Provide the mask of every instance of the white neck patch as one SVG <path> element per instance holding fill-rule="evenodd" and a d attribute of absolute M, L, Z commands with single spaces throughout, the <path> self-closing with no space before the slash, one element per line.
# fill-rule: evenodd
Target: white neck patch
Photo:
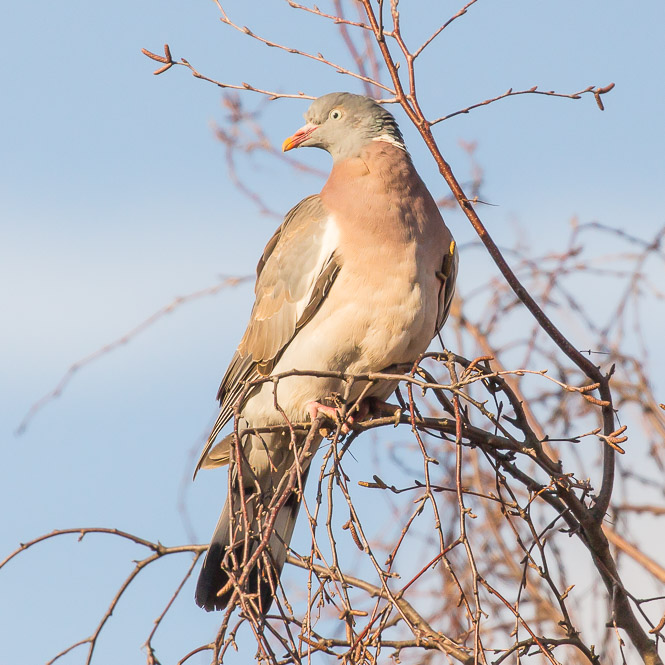
<path fill-rule="evenodd" d="M 372 141 L 384 142 L 395 146 L 404 151 L 404 152 L 408 152 L 405 145 L 394 137 L 388 134 L 383 134 L 373 138 Z"/>

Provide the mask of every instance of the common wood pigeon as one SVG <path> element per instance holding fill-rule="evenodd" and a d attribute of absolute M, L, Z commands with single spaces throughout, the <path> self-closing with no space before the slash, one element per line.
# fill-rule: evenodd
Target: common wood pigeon
<path fill-rule="evenodd" d="M 453 295 L 458 261 L 454 241 L 434 201 L 414 167 L 393 115 L 370 98 L 348 93 L 330 93 L 315 100 L 305 115 L 306 124 L 283 143 L 283 150 L 314 146 L 328 151 L 333 159 L 332 171 L 320 194 L 307 197 L 291 210 L 268 243 L 257 266 L 256 297 L 249 323 L 222 381 L 218 395 L 222 408 L 196 468 L 214 468 L 235 459 L 233 433 L 215 444 L 220 431 L 231 419 L 246 382 L 268 375 L 292 370 L 339 371 L 356 374 L 380 371 L 392 365 L 413 362 L 423 353 L 446 320 Z M 245 435 L 241 441 L 245 461 L 241 475 L 232 465 L 231 490 L 216 527 L 197 583 L 196 603 L 207 610 L 225 609 L 234 592 L 228 571 L 248 560 L 261 540 L 265 509 L 294 460 L 289 432 Z M 284 424 L 284 415 L 292 422 L 303 422 L 318 415 L 336 415 L 330 395 L 344 393 L 341 380 L 293 375 L 277 383 L 277 398 L 283 414 L 275 409 L 275 385 L 269 381 L 254 388 L 239 405 L 239 430 Z M 249 576 L 249 591 L 255 593 L 260 612 L 267 613 L 298 514 L 300 495 L 294 492 L 278 513 L 268 547 L 272 571 L 260 561 Z M 385 401 L 394 390 L 396 384 L 376 383 L 366 396 Z M 357 399 L 367 384 L 355 382 L 349 400 Z M 244 508 L 241 504 L 240 477 L 244 491 Z M 249 521 L 248 533 L 244 532 L 245 514 Z"/>

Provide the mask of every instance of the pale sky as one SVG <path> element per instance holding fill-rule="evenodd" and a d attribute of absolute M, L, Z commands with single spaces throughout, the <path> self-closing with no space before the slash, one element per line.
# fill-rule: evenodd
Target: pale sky
<path fill-rule="evenodd" d="M 0 31 L 3 48 L 0 117 L 0 382 L 0 484 L 4 517 L 0 531 L 0 559 L 20 543 L 59 527 L 114 526 L 172 545 L 188 538 L 177 508 L 181 482 L 193 469 L 192 454 L 216 413 L 216 388 L 245 324 L 253 300 L 250 283 L 183 306 L 124 347 L 79 371 L 62 397 L 43 408 L 20 438 L 13 433 L 31 404 L 54 387 L 71 364 L 128 331 L 177 296 L 216 284 L 220 275 L 249 275 L 278 220 L 261 215 L 227 178 L 223 148 L 214 138 L 212 125 L 223 120 L 219 88 L 195 79 L 182 67 L 154 77 L 155 64 L 140 53 L 142 46 L 159 53 L 164 43 L 212 78 L 316 95 L 336 90 L 362 91 L 357 83 L 321 66 L 260 45 L 220 24 L 214 2 L 165 0 L 100 2 L 14 3 L 4 8 Z M 665 222 L 662 203 L 665 146 L 663 85 L 665 5 L 657 0 L 633 4 L 602 1 L 542 3 L 480 0 L 423 58 L 419 75 L 423 107 L 435 117 L 515 88 L 539 87 L 565 92 L 616 82 L 601 114 L 591 96 L 576 101 L 524 96 L 506 100 L 442 124 L 435 130 L 443 151 L 462 181 L 468 178 L 468 165 L 457 140 L 478 141 L 477 157 L 486 176 L 484 221 L 499 243 L 511 244 L 518 225 L 537 247 L 557 246 L 573 216 L 648 235 Z M 141 551 L 101 536 L 89 536 L 79 545 L 73 537 L 44 544 L 18 558 L 0 574 L 0 663 L 43 663 L 69 644 L 87 636 Z M 185 571 L 188 558 L 163 561 L 144 573 L 119 606 L 99 642 L 94 664 L 145 662 L 140 648 L 172 590 L 161 583 Z M 285 2 L 246 3 L 228 2 L 231 17 L 265 35 L 336 59 L 342 44 L 331 25 L 289 9 Z M 195 608 L 191 581 L 157 641 L 158 655 L 168 664 L 213 637 L 220 618 Z M 314 177 L 296 178 L 268 160 L 243 175 L 283 213 L 322 183 Z M 208 539 L 226 494 L 225 474 L 203 474 L 186 492 L 198 543 Z M 300 126 L 307 101 L 273 101 L 264 113 L 266 133 L 276 147 Z M 432 161 L 402 114 L 397 113 L 416 164 L 436 197 L 447 193 Z M 416 43 L 462 5 L 447 1 L 426 3 L 427 20 L 404 21 L 405 35 Z M 460 289 L 494 268 L 476 251 L 477 265 L 461 267 Z M 459 214 L 448 219 L 459 242 L 471 241 L 473 233 Z M 327 170 L 330 158 L 315 151 L 301 151 L 300 160 Z M 62 662 L 83 662 L 81 651 Z M 228 662 L 248 663 L 251 652 Z M 246 94 L 249 105 L 262 101 Z M 662 309 L 653 314 L 665 323 Z"/>

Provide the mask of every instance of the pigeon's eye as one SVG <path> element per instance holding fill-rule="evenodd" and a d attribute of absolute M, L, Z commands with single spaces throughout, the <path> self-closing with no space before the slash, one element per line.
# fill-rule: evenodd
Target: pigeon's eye
<path fill-rule="evenodd" d="M 329 116 L 331 119 L 336 120 L 340 119 L 342 116 L 342 111 L 338 109 L 334 109 L 330 112 Z"/>

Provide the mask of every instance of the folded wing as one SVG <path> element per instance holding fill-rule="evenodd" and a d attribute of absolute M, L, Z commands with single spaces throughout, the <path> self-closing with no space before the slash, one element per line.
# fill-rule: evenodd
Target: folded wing
<path fill-rule="evenodd" d="M 337 234 L 335 223 L 320 200 L 319 195 L 305 198 L 287 214 L 284 221 L 267 244 L 257 267 L 256 298 L 248 326 L 219 387 L 220 412 L 197 465 L 197 470 L 206 465 L 206 459 L 220 431 L 232 417 L 234 408 L 242 393 L 245 383 L 269 374 L 281 355 L 302 327 L 306 325 L 326 297 L 341 267 L 341 262 L 337 254 Z M 216 460 L 209 466 L 218 466 L 228 461 L 226 451 L 217 451 Z"/>

